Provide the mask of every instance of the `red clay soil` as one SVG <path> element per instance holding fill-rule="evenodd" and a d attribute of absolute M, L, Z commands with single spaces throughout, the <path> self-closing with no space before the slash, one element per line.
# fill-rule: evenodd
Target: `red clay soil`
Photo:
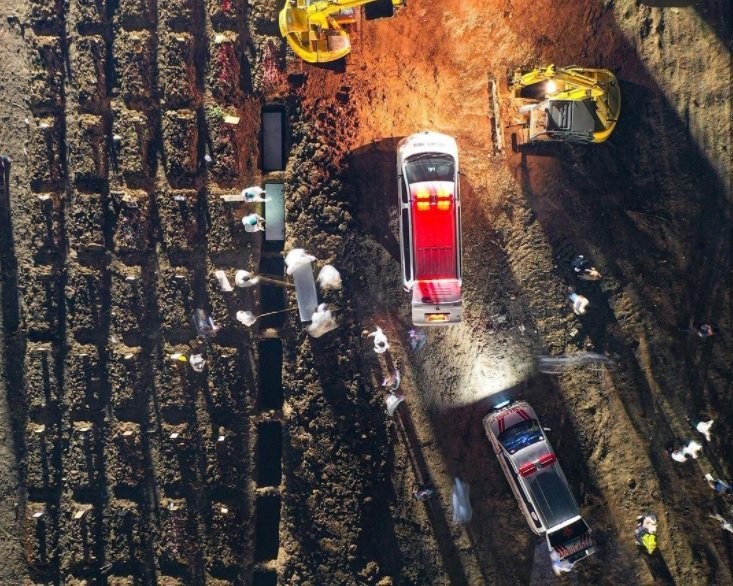
<path fill-rule="evenodd" d="M 631 2 L 425 0 L 411 3 L 391 20 L 358 23 L 347 62 L 331 68 L 308 67 L 287 54 L 275 24 L 281 2 L 163 0 L 102 4 L 32 2 L 27 6 L 0 0 L 0 152 L 14 158 L 10 206 L 0 210 L 1 327 L 0 423 L 5 440 L 0 451 L 0 583 L 264 585 L 276 575 L 279 584 L 547 584 L 553 580 L 541 542 L 528 528 L 481 428 L 481 419 L 499 398 L 525 398 L 539 414 L 593 534 L 597 552 L 562 581 L 586 584 L 733 584 L 731 541 L 709 513 L 729 514 L 727 503 L 707 486 L 702 474 L 733 477 L 730 276 L 731 15 L 725 2 L 657 7 Z M 425 128 L 455 135 L 460 150 L 464 240 L 464 323 L 428 330 L 426 346 L 415 353 L 408 344 L 409 296 L 401 289 L 395 161 L 398 139 Z M 505 95 L 508 71 L 551 63 L 609 68 L 621 80 L 622 118 L 607 144 L 587 146 L 552 145 L 531 151 L 494 153 L 489 122 L 488 77 L 499 80 L 502 121 L 513 124 Z M 225 204 L 219 196 L 265 180 L 284 180 L 286 191 L 286 251 L 297 246 L 341 270 L 345 288 L 322 294 L 341 327 L 314 340 L 294 314 L 247 329 L 233 320 L 236 310 L 266 311 L 276 297 L 265 287 L 222 294 L 212 271 L 277 267 L 281 254 L 241 228 L 246 204 Z M 261 172 L 260 111 L 264 104 L 282 107 L 288 123 L 288 157 L 285 172 Z M 204 349 L 208 367 L 201 374 L 167 357 L 199 348 L 188 317 L 196 307 L 206 307 L 222 329 Z M 603 352 L 614 360 L 610 367 L 569 369 L 557 377 L 538 373 L 536 357 L 581 351 Z M 665 446 L 699 436 L 688 420 L 714 418 L 713 439 L 699 460 L 680 465 L 666 456 Z M 632 543 L 636 515 L 645 510 L 659 516 L 659 556 L 645 557 Z M 474 516 L 466 527 L 451 524 L 450 487 L 456 475 L 470 484 Z M 392 361 L 400 368 L 406 400 L 393 420 L 386 416 L 381 382 Z M 604 277 L 599 283 L 576 282 L 568 261 L 580 252 L 591 258 Z M 390 358 L 376 357 L 364 332 L 379 324 L 390 338 Z M 692 320 L 716 322 L 721 334 L 705 341 L 682 331 Z M 590 300 L 589 314 L 575 317 L 566 296 L 571 285 Z M 437 495 L 421 504 L 411 494 L 428 477 Z M 281 387 L 284 401 L 263 395 Z"/>

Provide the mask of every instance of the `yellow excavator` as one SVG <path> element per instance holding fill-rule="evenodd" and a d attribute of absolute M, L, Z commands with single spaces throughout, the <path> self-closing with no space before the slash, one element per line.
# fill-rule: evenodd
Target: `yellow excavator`
<path fill-rule="evenodd" d="M 366 20 L 393 16 L 395 8 L 405 6 L 406 0 L 287 0 L 279 15 L 279 27 L 282 35 L 296 54 L 305 61 L 311 63 L 325 63 L 335 61 L 346 56 L 351 50 L 351 44 L 347 27 L 356 22 L 357 13 L 356 8 L 364 6 Z"/>
<path fill-rule="evenodd" d="M 551 65 L 526 72 L 515 72 L 509 81 L 511 108 L 517 126 L 522 127 L 517 137 L 517 144 L 538 143 L 548 141 L 558 141 L 574 143 L 601 143 L 608 139 L 615 127 L 619 117 L 621 104 L 620 89 L 615 75 L 607 70 L 574 66 L 560 67 Z"/>

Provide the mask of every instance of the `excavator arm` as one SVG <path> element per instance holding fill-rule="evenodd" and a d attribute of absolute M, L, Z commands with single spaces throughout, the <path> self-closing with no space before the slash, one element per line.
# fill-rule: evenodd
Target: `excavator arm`
<path fill-rule="evenodd" d="M 618 83 L 613 73 L 607 70 L 574 66 L 560 67 L 550 65 L 524 73 L 516 72 L 509 82 L 513 97 L 518 101 L 519 112 L 529 113 L 528 125 L 530 141 L 545 139 L 560 140 L 582 140 L 583 135 L 590 136 L 590 142 L 603 142 L 611 134 L 619 117 L 621 101 Z M 547 116 L 541 115 L 540 111 L 548 114 L 558 112 L 552 118 L 553 129 L 546 128 Z"/>
<path fill-rule="evenodd" d="M 366 7 L 368 19 L 392 15 L 394 8 L 404 6 L 406 0 L 287 0 L 279 16 L 279 25 L 281 33 L 295 53 L 304 60 L 311 63 L 321 63 L 334 61 L 343 57 L 351 51 L 351 45 L 348 33 L 342 26 L 356 22 L 353 9 L 362 6 Z"/>
<path fill-rule="evenodd" d="M 520 88 L 547 81 L 546 89 L 547 97 L 560 100 L 577 100 L 586 97 L 596 98 L 602 96 L 605 92 L 597 79 L 581 73 L 575 68 L 558 68 L 554 65 L 550 65 L 544 68 L 537 69 L 524 75 L 515 76 L 512 84 Z"/>

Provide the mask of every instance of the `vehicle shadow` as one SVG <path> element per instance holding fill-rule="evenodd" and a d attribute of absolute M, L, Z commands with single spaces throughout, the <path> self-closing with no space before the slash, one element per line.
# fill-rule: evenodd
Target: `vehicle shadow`
<path fill-rule="evenodd" d="M 397 177 L 396 160 L 397 146 L 402 137 L 391 137 L 379 140 L 352 150 L 349 156 L 345 173 L 349 178 L 349 183 L 352 190 L 351 201 L 354 216 L 363 232 L 372 236 L 374 240 L 382 245 L 393 258 L 399 262 L 400 257 L 399 242 L 389 227 L 392 222 L 398 222 L 397 195 Z"/>

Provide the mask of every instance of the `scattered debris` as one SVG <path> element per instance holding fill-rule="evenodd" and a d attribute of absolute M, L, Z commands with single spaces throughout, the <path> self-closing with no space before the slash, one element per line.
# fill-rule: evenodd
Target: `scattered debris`
<path fill-rule="evenodd" d="M 667 450 L 673 459 L 678 462 L 686 462 L 691 457 L 695 459 L 699 458 L 700 453 L 702 450 L 702 445 L 694 440 L 692 440 L 685 446 L 674 450 L 670 449 Z"/>
<path fill-rule="evenodd" d="M 538 371 L 549 374 L 557 374 L 562 372 L 567 368 L 574 366 L 581 366 L 591 364 L 603 364 L 609 366 L 613 363 L 611 359 L 603 354 L 588 352 L 581 352 L 576 354 L 555 356 L 540 355 L 538 358 Z"/>
<path fill-rule="evenodd" d="M 223 292 L 230 292 L 234 290 L 228 279 L 225 272 L 222 270 L 218 270 L 214 273 L 219 283 L 220 289 Z"/>
<path fill-rule="evenodd" d="M 427 336 L 425 332 L 420 329 L 413 328 L 408 331 L 408 334 L 411 347 L 413 351 L 418 351 L 426 344 L 427 340 Z"/>
<path fill-rule="evenodd" d="M 199 336 L 205 338 L 205 339 L 214 335 L 220 328 L 215 324 L 213 319 L 202 309 L 198 309 L 193 312 L 192 320 Z"/>
<path fill-rule="evenodd" d="M 413 493 L 415 499 L 422 502 L 426 501 L 435 495 L 435 489 L 432 485 L 428 483 L 424 483 L 419 486 Z"/>
<path fill-rule="evenodd" d="M 602 279 L 602 275 L 595 267 L 591 266 L 589 261 L 582 254 L 575 257 L 570 264 L 579 279 L 590 281 L 598 281 Z"/>
<path fill-rule="evenodd" d="M 170 360 L 181 362 L 186 362 L 187 358 L 185 354 L 176 352 L 178 353 L 171 354 L 169 357 Z"/>
<path fill-rule="evenodd" d="M 399 369 L 395 368 L 383 379 L 382 386 L 386 388 L 389 392 L 393 392 L 397 390 L 401 383 L 401 375 Z"/>
<path fill-rule="evenodd" d="M 698 325 L 694 325 L 697 336 L 704 338 L 710 337 L 716 335 L 718 332 L 718 328 L 711 324 L 703 323 Z"/>

